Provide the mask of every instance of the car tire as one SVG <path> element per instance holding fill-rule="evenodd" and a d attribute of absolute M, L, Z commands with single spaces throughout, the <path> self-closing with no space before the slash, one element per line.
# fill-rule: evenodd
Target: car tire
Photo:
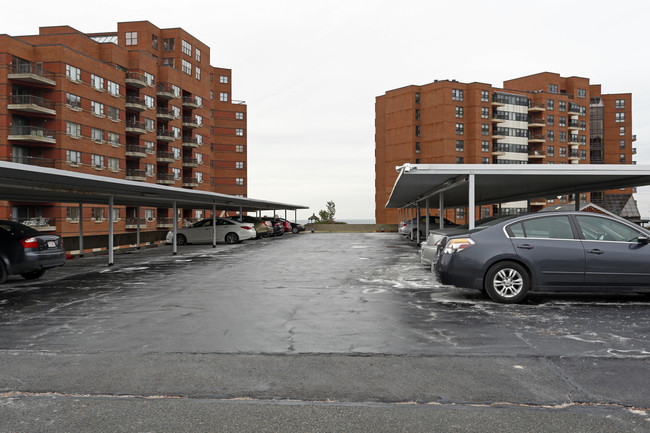
<path fill-rule="evenodd" d="M 46 271 L 43 269 L 38 269 L 33 271 L 22 273 L 21 274 L 22 277 L 28 280 L 38 279 L 44 275 Z"/>
<path fill-rule="evenodd" d="M 5 263 L 0 258 L 0 284 L 2 284 L 6 281 L 8 277 L 8 272 Z"/>
<path fill-rule="evenodd" d="M 230 232 L 226 234 L 225 238 L 225 242 L 229 244 L 235 244 L 239 243 L 239 237 L 236 233 L 232 232 Z"/>
<path fill-rule="evenodd" d="M 509 261 L 504 261 L 495 264 L 487 271 L 484 283 L 484 287 L 485 291 L 491 299 L 497 302 L 511 304 L 520 302 L 527 296 L 530 289 L 530 276 L 524 267 L 517 263 Z"/>
<path fill-rule="evenodd" d="M 294 234 L 298 234 L 299 231 L 297 227 L 293 227 L 291 231 Z"/>
<path fill-rule="evenodd" d="M 177 245 L 185 245 L 187 244 L 187 240 L 186 236 L 182 234 L 178 234 L 177 237 Z"/>

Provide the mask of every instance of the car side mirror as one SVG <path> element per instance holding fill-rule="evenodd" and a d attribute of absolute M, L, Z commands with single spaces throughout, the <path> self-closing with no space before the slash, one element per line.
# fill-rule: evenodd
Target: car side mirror
<path fill-rule="evenodd" d="M 646 244 L 650 243 L 650 237 L 649 237 L 646 235 L 639 235 L 637 238 L 637 242 L 640 244 Z"/>

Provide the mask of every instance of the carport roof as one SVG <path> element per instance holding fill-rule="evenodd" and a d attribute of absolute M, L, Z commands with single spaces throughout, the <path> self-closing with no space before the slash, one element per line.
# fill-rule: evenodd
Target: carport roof
<path fill-rule="evenodd" d="M 470 175 L 474 175 L 475 185 L 475 205 L 500 203 L 537 198 L 553 198 L 560 195 L 646 185 L 650 185 L 650 166 L 630 165 L 493 165 L 471 164 L 462 165 L 450 164 L 407 164 L 397 168 L 399 173 L 386 206 L 388 208 L 400 208 L 420 202 L 428 198 L 435 200 L 431 203 L 436 206 L 440 194 L 444 192 L 444 207 L 460 207 L 469 205 L 468 183 Z"/>
<path fill-rule="evenodd" d="M 179 208 L 205 208 L 214 205 L 221 210 L 237 210 L 241 207 L 243 211 L 271 210 L 287 210 L 308 209 L 306 206 L 253 199 L 197 190 L 186 189 L 80 173 L 56 169 L 0 161 L 0 200 L 72 203 L 107 204 L 111 195 L 115 205 L 162 207 L 172 207 L 174 200 Z"/>

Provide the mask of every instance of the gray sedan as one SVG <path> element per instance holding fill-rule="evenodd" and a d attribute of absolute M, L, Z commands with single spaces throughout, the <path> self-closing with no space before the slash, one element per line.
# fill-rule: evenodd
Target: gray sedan
<path fill-rule="evenodd" d="M 522 301 L 532 291 L 577 291 L 650 292 L 650 232 L 623 219 L 597 214 L 577 212 L 559 212 L 551 215 L 541 213 L 512 218 L 468 235 L 445 237 L 441 242 L 441 250 L 434 268 L 442 283 L 485 291 L 495 301 L 506 303 L 516 303 Z"/>

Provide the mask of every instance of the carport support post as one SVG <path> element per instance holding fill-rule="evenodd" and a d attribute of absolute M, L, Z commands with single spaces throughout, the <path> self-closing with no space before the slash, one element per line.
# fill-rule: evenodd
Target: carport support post
<path fill-rule="evenodd" d="M 239 221 L 242 222 L 243 222 L 243 208 L 240 204 L 239 211 Z"/>
<path fill-rule="evenodd" d="M 83 205 L 80 201 L 79 206 L 79 257 L 83 257 L 84 255 L 83 238 Z"/>
<path fill-rule="evenodd" d="M 177 204 L 175 200 L 174 199 L 172 209 L 173 215 L 172 219 L 173 225 L 173 229 L 172 231 L 173 235 L 172 246 L 173 255 L 177 255 Z"/>
<path fill-rule="evenodd" d="M 473 229 L 475 226 L 475 175 L 470 173 L 469 178 L 469 229 Z"/>
<path fill-rule="evenodd" d="M 137 244 L 136 249 L 139 250 L 140 248 L 140 206 L 136 207 L 136 219 L 137 223 L 136 238 L 136 242 Z"/>
<path fill-rule="evenodd" d="M 416 204 L 416 232 L 415 236 L 416 244 L 419 245 L 420 241 L 420 234 L 419 236 L 420 230 L 420 222 L 419 224 L 420 218 L 420 204 L 418 201 Z"/>
<path fill-rule="evenodd" d="M 429 205 L 429 201 L 428 197 L 425 201 L 426 213 L 426 219 L 425 230 L 426 236 L 425 234 L 425 239 L 428 238 L 430 225 L 429 218 L 430 212 Z"/>
<path fill-rule="evenodd" d="M 444 194 L 442 191 L 439 196 L 439 227 L 440 229 L 444 228 Z"/>
<path fill-rule="evenodd" d="M 213 238 L 212 247 L 215 248 L 216 246 L 216 204 L 213 204 L 212 211 L 212 218 L 213 234 Z"/>
<path fill-rule="evenodd" d="M 580 194 L 576 192 L 574 196 L 576 198 L 574 199 L 575 205 L 575 211 L 580 211 Z"/>
<path fill-rule="evenodd" d="M 109 213 L 108 222 L 109 226 L 108 241 L 108 266 L 112 266 L 114 263 L 114 258 L 113 256 L 114 252 L 113 250 L 114 246 L 114 242 L 113 235 L 114 237 L 113 216 L 113 206 L 114 200 L 113 196 L 110 196 L 108 206 L 109 204 Z"/>

